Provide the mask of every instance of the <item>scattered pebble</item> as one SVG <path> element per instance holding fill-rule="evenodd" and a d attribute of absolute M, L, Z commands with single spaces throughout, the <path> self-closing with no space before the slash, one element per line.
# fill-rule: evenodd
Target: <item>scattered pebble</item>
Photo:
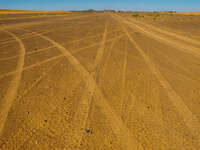
<path fill-rule="evenodd" d="M 148 109 L 152 108 L 150 107 L 152 106 L 147 106 Z"/>
<path fill-rule="evenodd" d="M 86 129 L 85 131 L 87 134 L 92 133 L 90 129 Z"/>
<path fill-rule="evenodd" d="M 89 133 L 91 131 L 87 129 L 86 128 L 86 133 Z"/>

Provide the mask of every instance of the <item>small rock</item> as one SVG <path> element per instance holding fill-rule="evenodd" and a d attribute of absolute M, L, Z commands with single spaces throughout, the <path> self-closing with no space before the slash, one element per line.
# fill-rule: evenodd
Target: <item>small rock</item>
<path fill-rule="evenodd" d="M 152 108 L 150 107 L 152 106 L 147 106 L 148 109 Z"/>
<path fill-rule="evenodd" d="M 28 116 L 30 113 L 30 112 L 26 112 Z"/>
<path fill-rule="evenodd" d="M 91 130 L 87 129 L 84 131 L 88 134 L 91 133 Z"/>

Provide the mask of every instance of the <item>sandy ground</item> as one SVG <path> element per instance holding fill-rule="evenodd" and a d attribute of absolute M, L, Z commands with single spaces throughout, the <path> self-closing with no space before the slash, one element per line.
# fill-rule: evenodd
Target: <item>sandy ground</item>
<path fill-rule="evenodd" d="M 200 150 L 200 144 L 200 43 L 199 16 L 193 16 L 193 20 L 188 16 L 162 16 L 155 20 L 151 16 L 145 17 L 134 17 L 129 13 L 110 13 L 83 13 L 66 16 L 59 16 L 12 19 L 7 18 L 1 21 L 0 30 L 0 150 L 24 150 L 35 149 L 45 150 L 49 149 L 62 150 Z"/>

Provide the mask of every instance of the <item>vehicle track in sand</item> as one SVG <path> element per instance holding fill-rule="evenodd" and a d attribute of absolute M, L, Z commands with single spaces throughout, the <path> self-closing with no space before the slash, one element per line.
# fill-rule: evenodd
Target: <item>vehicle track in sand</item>
<path fill-rule="evenodd" d="M 54 69 L 56 65 L 60 63 L 63 59 L 63 58 L 56 60 L 54 64 L 46 70 L 36 79 L 35 79 L 33 83 L 24 90 L 22 94 L 16 96 L 18 97 L 14 100 L 16 101 L 19 101 L 30 92 L 31 92 L 32 89 L 44 79 L 44 77 L 48 76 L 49 72 Z M 26 133 L 24 133 L 24 130 L 27 130 L 25 125 L 22 125 L 22 129 L 21 127 L 16 133 L 14 133 L 11 139 L 6 141 L 3 141 L 3 143 L 0 147 L 6 147 L 11 143 L 13 143 L 10 141 L 16 142 L 14 141 L 20 137 L 20 136 L 25 135 L 26 138 L 22 138 L 24 139 L 19 142 L 21 143 L 18 143 L 18 147 L 20 147 L 20 145 L 23 145 L 24 141 L 26 141 L 29 137 L 28 132 Z"/>
<path fill-rule="evenodd" d="M 97 37 L 101 36 L 103 34 L 101 33 L 99 34 L 98 34 L 86 37 L 87 38 L 83 38 L 76 40 L 71 41 L 67 43 L 61 43 L 62 46 L 63 44 L 63 46 L 67 44 L 72 44 L 77 43 L 82 41 L 91 39 Z M 26 55 L 26 56 L 37 53 L 47 50 L 51 48 L 55 48 L 55 46 L 53 45 L 46 48 L 43 48 L 39 49 L 36 51 L 27 52 Z M 16 58 L 21 54 L 13 56 L 2 58 L 0 58 L 0 61 L 3 61 Z M 107 32 L 110 33 L 117 32 L 120 30 L 115 30 L 111 32 Z M 35 35 L 32 33 L 36 38 L 38 36 L 36 35 Z"/>
<path fill-rule="evenodd" d="M 39 77 L 40 78 L 37 78 L 31 86 L 27 87 L 27 89 L 25 89 L 25 91 L 20 95 L 17 96 L 19 97 L 15 100 L 20 100 L 22 98 L 33 88 L 48 74 L 48 72 L 54 68 L 53 66 L 54 66 L 58 63 L 59 63 L 59 60 L 57 62 L 57 63 L 56 63 Z M 59 56 L 55 56 L 51 58 L 47 59 L 43 61 L 29 66 L 24 68 L 24 70 L 26 70 L 40 65 L 48 62 L 51 61 L 55 60 L 62 58 L 65 55 L 57 55 Z M 94 43 L 96 44 L 93 44 L 89 46 L 78 49 L 74 52 L 74 54 L 81 51 L 82 50 L 93 47 L 94 46 L 98 45 L 98 43 Z M 15 138 L 16 138 L 18 138 L 18 136 L 16 137 L 16 135 L 17 133 L 17 135 L 22 134 L 22 131 L 24 130 L 19 130 L 19 131 L 15 134 Z M 8 142 L 7 142 L 2 145 L 5 146 L 6 144 L 7 143 L 8 145 Z M 35 34 L 35 36 L 39 36 L 37 35 Z M 30 136 L 26 136 L 27 138 Z M 84 38 L 85 39 L 80 39 L 82 40 L 86 39 Z M 91 37 L 96 37 L 94 36 L 93 36 Z M 77 40 L 75 41 L 80 41 L 78 40 Z M 34 34 L 33 32 L 32 34 Z M 72 42 L 74 42 L 73 40 Z M 13 138 L 12 139 L 13 141 Z"/>
<path fill-rule="evenodd" d="M 159 36 L 154 33 L 150 31 L 148 31 L 140 26 L 139 26 L 132 22 L 125 20 L 122 21 L 126 23 L 130 25 L 129 26 L 132 28 L 134 27 L 132 26 L 137 27 L 133 29 L 138 29 L 138 31 L 139 31 L 146 34 L 149 37 L 156 40 L 168 45 L 172 47 L 176 48 L 176 49 L 181 51 L 192 55 L 198 58 L 200 58 L 200 55 L 199 48 L 194 47 L 190 45 L 187 45 L 183 43 L 180 44 L 179 42 L 175 42 L 166 38 Z"/>
<path fill-rule="evenodd" d="M 28 39 L 36 37 L 36 36 L 31 33 L 27 33 L 21 36 L 19 36 L 17 37 L 21 40 Z M 1 42 L 0 41 L 1 47 L 1 48 L 5 46 L 8 46 L 6 45 L 17 41 L 13 40 L 6 40 Z M 53 30 L 49 31 L 41 31 L 40 34 L 45 34 L 50 32 L 53 31 Z"/>
<path fill-rule="evenodd" d="M 37 18 L 41 17 L 39 18 L 45 17 L 50 17 L 61 16 L 68 16 L 68 14 L 58 15 L 50 15 L 48 16 L 48 12 L 47 14 L 43 14 L 43 15 L 42 17 L 39 13 L 37 14 L 38 16 L 24 17 L 19 17 L 13 18 L 15 17 L 5 18 L 0 18 L 0 22 L 1 21 L 7 20 L 5 21 L 10 20 L 14 20 L 23 19 L 27 19 Z M 26 14 L 25 12 L 24 14 Z M 5 15 L 7 15 L 6 13 Z M 13 14 L 14 14 L 14 13 L 13 12 Z M 23 14 L 23 13 L 22 12 L 22 14 Z M 1 13 L 1 15 L 2 15 L 2 14 Z"/>
<path fill-rule="evenodd" d="M 59 56 L 54 56 L 45 60 L 34 64 L 26 67 L 22 68 L 22 72 L 28 69 L 30 69 L 37 66 L 47 63 L 54 60 L 58 59 L 65 56 L 61 55 L 57 55 Z M 3 78 L 17 73 L 19 71 L 16 70 L 14 71 L 12 71 L 7 73 L 0 76 L 0 78 Z"/>
<path fill-rule="evenodd" d="M 20 25 L 23 28 L 10 28 L 9 32 L 15 33 L 19 41 L 24 39 L 20 35 L 27 33 L 31 36 L 35 37 L 34 41 L 28 40 L 21 41 L 26 49 L 26 53 L 21 53 L 22 49 L 15 49 L 15 44 L 11 42 L 6 48 L 0 48 L 2 51 L 0 61 L 2 68 L 6 73 L 0 75 L 1 82 L 0 86 L 1 98 L 9 85 L 14 89 L 13 81 L 7 81 L 11 79 L 15 80 L 16 76 L 21 76 L 21 80 L 16 84 L 18 89 L 12 100 L 11 106 L 7 105 L 6 112 L 8 112 L 2 133 L 0 131 L 0 149 L 4 150 L 11 149 L 97 149 L 132 150 L 157 149 L 161 150 L 172 149 L 180 149 L 184 150 L 193 149 L 197 149 L 200 147 L 199 142 L 200 138 L 199 133 L 199 112 L 198 107 L 199 87 L 198 70 L 200 62 L 196 55 L 198 47 L 195 41 L 184 42 L 187 38 L 171 35 L 136 22 L 132 20 L 120 17 L 121 13 L 100 13 L 84 13 L 91 17 L 85 18 L 88 23 L 83 25 L 84 19 L 78 19 L 71 22 L 59 21 L 59 17 L 48 20 L 50 24 L 45 26 L 40 29 L 40 26 L 31 26 L 30 28 Z M 23 57 L 24 67 L 13 68 L 10 72 L 11 67 L 16 65 L 14 62 L 21 58 L 21 66 Z M 49 34 L 43 34 L 43 30 L 54 29 L 58 25 L 61 29 Z M 77 27 L 76 30 L 70 31 L 66 28 L 60 27 L 63 25 Z M 1 31 L 2 40 L 6 37 L 14 37 L 6 35 Z M 37 24 L 41 19 L 29 20 Z M 177 46 L 171 44 L 177 42 Z M 185 45 L 180 46 L 182 41 Z M 113 19 L 109 16 L 113 14 Z"/>
<path fill-rule="evenodd" d="M 51 57 L 51 58 L 46 59 L 42 61 L 26 67 L 24 67 L 22 71 L 33 68 L 34 67 L 38 66 L 51 61 L 59 58 L 65 56 L 61 54 L 61 55 Z M 94 47 L 100 45 L 100 43 L 95 43 L 93 44 L 92 44 L 89 46 L 78 49 L 77 49 L 73 52 L 71 53 L 75 54 L 81 52 L 82 50 L 86 50 L 86 49 Z M 14 71 L 13 71 L 3 74 L 0 75 L 0 79 L 14 74 L 18 71 L 16 70 Z M 107 40 L 107 42 L 111 42 L 111 41 L 116 39 L 117 38 L 121 38 L 123 35 L 116 37 L 112 39 Z M 51 48 L 54 48 L 52 47 L 56 48 L 56 46 L 52 46 Z M 43 50 L 45 49 L 46 51 L 45 47 Z M 21 56 L 20 54 L 19 56 Z"/>
<path fill-rule="evenodd" d="M 130 19 L 127 20 L 133 21 L 132 22 L 140 24 L 141 26 L 145 26 L 152 30 L 159 32 L 166 35 L 170 36 L 174 38 L 174 37 L 183 41 L 187 42 L 191 44 L 195 44 L 200 46 L 200 41 L 198 41 L 198 40 L 186 37 L 187 36 L 180 35 L 174 32 L 173 33 L 166 30 L 161 29 L 157 27 L 155 27 L 149 24 L 147 24 L 143 22 L 137 21 L 133 19 L 128 18 Z"/>
<path fill-rule="evenodd" d="M 65 27 L 66 26 L 62 27 L 61 27 L 53 29 L 46 31 L 46 30 L 38 32 L 38 33 L 43 34 L 45 34 L 55 32 L 59 29 L 59 30 L 63 29 L 61 30 L 68 29 L 75 29 L 79 27 L 67 27 L 69 26 Z M 37 37 L 36 35 L 30 32 L 28 33 L 26 33 L 20 36 L 17 37 L 21 40 L 28 39 L 32 38 Z M 16 42 L 16 41 L 12 39 L 12 40 L 10 39 L 6 39 L 8 40 L 0 41 L 1 47 L 2 49 L 2 45 L 4 46 L 8 46 L 6 45 L 14 42 Z M 99 26 L 92 27 L 95 29 L 103 26 L 101 25 L 97 25 Z M 88 22 L 86 23 L 82 23 L 78 25 L 82 26 L 80 25 L 84 25 L 86 24 L 87 26 Z"/>
<path fill-rule="evenodd" d="M 6 25 L 6 26 L 4 25 L 0 26 L 0 29 L 4 29 L 3 28 L 7 29 L 20 28 L 32 26 L 37 25 L 43 25 L 48 24 L 52 22 L 52 20 L 44 20 L 46 21 L 42 21 L 26 22 L 16 24 Z M 55 17 L 53 21 L 61 21 L 66 20 L 64 21 L 69 20 L 74 20 L 78 19 L 83 18 L 91 17 L 91 15 L 85 15 L 81 16 L 76 16 L 63 18 L 59 18 L 55 19 Z M 97 15 L 92 15 L 95 16 L 99 16 Z"/>
<path fill-rule="evenodd" d="M 105 30 L 103 36 L 102 41 L 98 50 L 96 56 L 93 66 L 91 70 L 95 71 L 98 66 L 102 60 L 103 55 L 105 47 L 106 38 L 107 34 L 107 24 L 105 24 Z"/>
<path fill-rule="evenodd" d="M 13 78 L 11 82 L 10 83 L 9 87 L 5 96 L 0 102 L 0 136 L 2 136 L 4 125 L 7 119 L 8 113 L 16 96 L 20 82 L 21 78 L 21 75 L 23 70 L 25 55 L 25 49 L 24 45 L 20 39 L 12 33 L 8 31 L 5 30 L 3 30 L 14 38 L 16 39 L 16 40 L 19 44 L 20 48 L 20 52 L 21 54 L 18 60 L 16 69 L 16 73 Z"/>
<path fill-rule="evenodd" d="M 62 58 L 65 55 L 57 55 L 59 56 L 55 56 L 51 58 L 50 58 L 38 63 L 31 65 L 27 67 L 23 68 L 23 71 L 37 66 L 47 62 L 55 60 L 55 58 L 57 61 L 57 62 L 51 66 L 48 70 L 44 72 L 35 80 L 34 79 L 34 83 L 27 87 L 22 94 L 18 95 L 16 100 L 20 100 L 21 99 L 36 86 L 48 73 L 49 72 L 54 68 L 54 66 L 60 62 L 60 60 L 57 60 L 58 59 Z M 78 49 L 78 51 L 76 50 L 75 54 L 77 52 L 80 52 L 82 50 L 93 47 L 94 46 L 98 45 L 98 43 L 94 43 L 96 44 L 93 44 L 89 46 Z M 24 130 L 20 130 L 15 134 L 15 139 L 16 137 L 17 139 L 16 134 L 18 135 L 23 133 L 21 132 Z M 75 42 L 79 42 L 80 40 L 84 40 L 88 38 L 83 38 L 84 39 L 76 40 Z M 9 143 L 8 141 L 6 142 L 2 145 L 0 146 L 4 146 Z M 34 33 L 32 33 L 32 35 L 37 36 L 39 36 Z M 95 37 L 97 36 L 91 36 L 89 38 Z M 30 136 L 26 136 L 27 138 Z M 14 140 L 13 137 L 12 140 Z M 94 28 L 96 28 L 95 26 Z M 73 42 L 75 41 L 71 41 Z M 12 72 L 11 73 L 12 75 Z"/>
<path fill-rule="evenodd" d="M 109 50 L 104 62 L 104 64 L 102 68 L 101 76 L 104 77 L 108 64 L 110 58 L 112 53 L 113 48 L 115 44 L 120 38 L 118 39 L 114 39 L 111 44 L 110 48 L 109 49 L 111 50 Z M 102 77 L 102 79 L 103 79 L 103 78 Z M 101 80 L 101 79 L 100 78 L 100 80 Z"/>
<path fill-rule="evenodd" d="M 192 73 L 194 73 L 190 71 L 187 67 L 183 66 L 182 66 L 178 63 L 174 61 L 173 60 L 172 58 L 165 55 L 166 54 L 161 51 L 157 51 L 156 53 L 161 56 L 165 58 L 167 61 L 175 66 L 180 70 L 186 73 L 184 74 L 183 74 L 176 72 L 176 74 L 182 78 L 193 81 L 193 82 L 200 81 L 200 79 L 192 77 Z"/>
<path fill-rule="evenodd" d="M 49 71 L 53 69 L 55 65 L 59 62 L 59 60 L 45 72 L 38 78 L 37 78 L 31 86 L 27 87 L 27 89 L 25 89 L 25 90 L 20 96 L 19 94 L 17 100 L 19 100 L 23 97 L 30 91 L 31 91 L 31 89 L 35 87 L 39 81 L 40 82 L 43 78 L 43 77 L 47 75 Z M 24 70 L 29 69 L 36 66 L 40 65 L 44 63 L 46 63 L 55 59 L 58 59 L 64 56 L 65 55 L 58 55 L 60 56 L 56 56 L 49 59 L 47 59 L 43 61 L 38 63 L 39 64 L 34 64 L 30 66 L 24 68 Z M 81 48 L 76 50 L 75 53 L 72 54 L 74 54 L 78 52 L 80 52 L 80 50 L 84 50 L 85 49 L 90 48 L 97 45 L 101 45 L 101 43 L 95 43 L 86 47 Z M 17 131 L 17 134 L 21 134 L 19 133 L 21 132 L 23 131 L 21 129 L 18 133 Z M 94 36 L 90 36 L 89 39 L 90 38 L 95 37 L 96 37 L 96 35 Z M 79 39 L 81 40 L 87 39 L 89 37 L 83 39 Z M 31 33 L 36 35 L 34 36 L 39 36 L 34 33 Z M 112 39 L 110 39 L 109 41 L 110 43 Z M 81 132 L 80 135 L 76 134 L 76 135 L 81 136 Z M 77 128 L 77 132 L 78 130 L 80 128 Z M 87 94 L 86 97 L 84 98 L 87 98 Z M 78 117 L 80 117 L 79 115 L 81 114 L 79 114 Z M 4 146 L 6 145 L 4 144 L 3 144 Z M 79 40 L 75 40 L 78 41 L 79 41 Z M 80 126 L 79 123 L 78 125 Z M 117 36 L 116 38 L 118 38 Z M 73 40 L 72 42 L 74 42 Z M 82 106 L 81 104 L 80 106 Z"/>
<path fill-rule="evenodd" d="M 124 26 L 124 31 L 127 35 L 134 46 L 138 51 L 141 55 L 145 61 L 147 65 L 152 72 L 156 77 L 161 85 L 165 90 L 171 102 L 176 109 L 176 111 L 180 114 L 183 119 L 185 123 L 189 128 L 191 132 L 195 137 L 198 140 L 196 141 L 200 141 L 200 131 L 199 129 L 200 125 L 198 120 L 196 117 L 189 109 L 182 100 L 182 99 L 176 92 L 172 87 L 170 84 L 164 77 L 161 73 L 156 67 L 155 65 L 145 53 L 140 47 L 133 39 L 125 27 Z M 118 21 L 119 19 L 123 22 L 124 22 L 121 18 L 117 17 Z"/>
<path fill-rule="evenodd" d="M 126 108 L 125 109 L 126 104 L 125 104 L 127 101 L 127 96 L 126 81 L 127 83 L 126 79 L 127 63 L 128 51 L 126 45 L 124 48 L 124 60 L 122 70 L 122 80 L 121 84 L 122 82 L 121 87 L 121 105 L 120 103 L 121 107 L 121 111 L 120 109 L 122 116 L 123 119 L 124 117 L 125 110 Z M 127 44 L 127 40 L 126 39 L 125 45 Z"/>
<path fill-rule="evenodd" d="M 94 82 L 93 82 L 90 77 L 87 81 L 86 79 L 85 88 L 85 90 L 83 94 L 79 103 L 78 108 L 75 114 L 73 122 L 74 126 L 73 131 L 75 133 L 71 134 L 74 136 L 74 141 L 76 141 L 75 147 L 80 147 L 82 139 L 83 134 L 85 131 L 86 124 L 88 119 L 89 111 L 91 104 L 92 99 L 95 92 L 96 86 Z M 105 23 L 105 27 L 103 37 L 98 49 L 94 63 L 92 67 L 93 72 L 90 74 L 93 76 L 95 76 L 97 67 L 98 67 L 100 62 L 101 62 L 103 56 L 103 52 L 105 47 L 107 31 L 107 27 Z"/>
<path fill-rule="evenodd" d="M 127 150 L 134 150 L 132 149 L 142 150 L 143 148 L 131 134 L 128 129 L 125 125 L 121 119 L 122 118 L 118 116 L 105 99 L 101 91 L 96 84 L 96 82 L 92 76 L 90 74 L 78 60 L 68 51 L 61 45 L 58 43 L 47 37 L 36 33 L 39 36 L 48 41 L 57 47 L 60 52 L 66 57 L 74 68 L 81 74 L 82 74 L 83 78 L 88 85 L 88 91 L 89 91 L 94 88 L 96 88 L 96 92 L 94 93 L 102 100 L 96 101 L 95 100 L 96 105 L 98 105 L 101 109 L 102 113 L 103 112 L 110 122 L 110 124 L 115 134 L 120 140 L 121 141 L 123 146 L 125 146 Z"/>

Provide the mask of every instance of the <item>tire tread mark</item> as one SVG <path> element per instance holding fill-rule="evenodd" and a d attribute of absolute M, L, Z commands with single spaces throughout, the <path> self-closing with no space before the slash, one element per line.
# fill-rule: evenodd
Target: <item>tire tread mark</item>
<path fill-rule="evenodd" d="M 23 98 L 23 97 L 35 87 L 44 77 L 48 75 L 48 74 L 62 59 L 62 58 L 58 60 L 54 63 L 54 64 L 38 77 L 31 85 L 26 88 L 22 94 L 18 95 L 16 99 L 14 100 L 19 101 Z M 10 144 L 11 141 L 14 141 L 20 137 L 18 136 L 22 136 L 21 135 L 26 133 L 23 132 L 25 131 L 20 128 L 14 135 L 13 133 L 11 140 L 7 140 L 6 142 L 1 145 L 0 146 L 1 147 L 5 147 L 9 144 Z M 25 141 L 29 138 L 28 133 L 28 131 L 26 134 L 26 138 L 23 138 L 23 141 L 21 139 L 20 143 L 16 143 L 18 144 L 17 146 L 23 145 L 24 140 Z M 23 124 L 23 128 L 27 130 L 26 126 L 24 125 Z"/>
<path fill-rule="evenodd" d="M 5 96 L 0 103 L 0 136 L 2 136 L 3 129 L 6 122 L 9 111 L 16 96 L 20 82 L 21 78 L 21 75 L 23 70 L 25 55 L 25 49 L 24 45 L 20 39 L 14 34 L 8 31 L 4 30 L 6 32 L 14 38 L 19 43 L 20 49 L 21 54 L 18 60 L 16 69 L 16 73 L 11 82 L 10 83 L 9 87 Z"/>
<path fill-rule="evenodd" d="M 61 55 L 55 56 L 52 57 L 37 63 L 23 68 L 23 71 L 29 69 L 40 65 L 59 58 L 61 57 L 65 57 L 64 56 L 62 53 Z M 83 50 L 94 47 L 98 45 L 99 45 L 99 43 L 95 43 L 90 45 L 89 46 L 78 49 L 71 53 L 75 54 L 78 53 Z M 14 74 L 18 71 L 14 70 L 16 71 L 13 71 L 3 74 L 0 75 L 0 79 Z M 107 40 L 106 42 L 110 42 L 114 40 L 122 37 L 124 35 L 120 35 L 120 36 Z M 56 46 L 51 46 L 54 47 Z"/>
<path fill-rule="evenodd" d="M 109 120 L 114 133 L 115 133 L 117 137 L 121 139 L 121 140 L 125 147 L 126 146 L 128 150 L 139 150 L 141 149 L 142 150 L 143 148 L 134 138 L 130 133 L 128 129 L 124 124 L 120 117 L 116 115 L 116 114 L 114 111 L 105 99 L 100 89 L 97 87 L 96 82 L 90 74 L 78 60 L 68 51 L 61 45 L 60 44 L 45 36 L 37 34 L 41 37 L 44 39 L 45 39 L 57 47 L 59 51 L 65 55 L 65 56 L 77 71 L 82 74 L 83 79 L 85 79 L 88 84 L 88 91 L 92 90 L 94 87 L 96 90 L 96 96 L 97 94 L 100 98 L 100 100 L 94 102 L 98 105 Z"/>
<path fill-rule="evenodd" d="M 54 56 L 45 60 L 42 61 L 29 66 L 23 68 L 22 71 L 24 71 L 30 69 L 34 67 L 39 66 L 43 64 L 47 63 L 53 60 L 58 59 L 65 56 L 61 55 L 57 55 L 59 56 Z M 0 76 L 0 78 L 6 77 L 17 73 L 19 71 L 16 70 L 14 71 L 12 71 L 7 73 Z"/>
<path fill-rule="evenodd" d="M 195 57 L 196 57 L 200 58 L 200 53 L 198 48 L 184 44 L 185 43 L 179 44 L 181 43 L 174 42 L 170 40 L 157 35 L 154 33 L 150 31 L 148 31 L 141 27 L 137 25 L 136 24 L 129 21 L 124 20 L 123 22 L 127 23 L 132 29 L 133 27 L 134 25 L 138 30 L 143 32 L 144 33 L 149 37 L 161 42 L 165 44 L 167 44 L 172 47 L 176 48 L 178 50 L 182 51 L 186 53 L 188 53 L 194 56 Z M 131 26 L 132 24 L 133 26 Z"/>
<path fill-rule="evenodd" d="M 94 69 L 98 68 L 98 66 L 100 63 L 102 59 L 105 47 L 106 40 L 107 34 L 107 24 L 105 24 L 105 28 L 102 40 L 99 48 L 97 52 L 93 66 L 93 69 L 91 70 L 96 70 Z"/>
<path fill-rule="evenodd" d="M 121 88 L 122 86 L 121 93 L 121 105 L 120 103 L 121 107 L 121 112 L 123 117 L 125 115 L 124 113 L 126 112 L 124 112 L 126 108 L 125 107 L 126 103 L 125 105 L 127 99 L 126 92 L 126 76 L 127 62 L 128 52 L 126 46 L 124 49 L 124 60 L 122 70 L 122 84 Z"/>
<path fill-rule="evenodd" d="M 156 67 L 155 65 L 145 53 L 140 47 L 133 39 L 124 26 L 124 31 L 128 37 L 129 39 L 141 55 L 150 69 L 154 74 L 160 83 L 167 93 L 170 101 L 171 101 L 173 105 L 181 116 L 186 124 L 189 128 L 192 133 L 197 139 L 199 142 L 200 140 L 200 131 L 199 129 L 200 125 L 197 118 L 196 117 L 189 109 L 184 103 L 181 98 L 171 86 L 161 73 Z"/>
<path fill-rule="evenodd" d="M 38 36 L 33 34 L 35 33 L 29 32 L 31 33 L 27 33 L 17 37 L 21 39 L 21 40 L 26 39 L 35 38 L 33 37 Z M 0 41 L 0 44 L 7 44 L 13 42 L 15 42 L 15 40 L 11 39 L 13 40 L 10 39 L 6 39 L 8 40 Z M 57 28 L 56 29 L 52 29 L 47 31 L 41 31 L 40 34 L 45 34 L 53 32 L 55 32 Z M 103 25 L 98 25 L 100 26 L 94 27 L 95 29 L 102 26 Z M 61 29 L 65 29 L 66 27 L 60 27 L 59 30 Z M 71 29 L 75 29 L 73 28 L 77 29 L 75 27 L 71 27 Z M 69 27 L 66 28 L 70 29 L 69 28 Z"/>
<path fill-rule="evenodd" d="M 74 126 L 73 133 L 74 138 L 73 138 L 76 142 L 76 147 L 79 147 L 81 144 L 82 139 L 84 131 L 88 118 L 90 108 L 93 96 L 95 92 L 95 87 L 96 89 L 95 83 L 90 79 L 92 78 L 88 78 L 88 80 L 86 80 L 86 87 L 81 99 L 79 103 L 78 108 L 75 114 L 73 122 Z M 97 68 L 99 64 L 100 63 L 103 56 L 103 51 L 105 47 L 106 40 L 107 28 L 105 24 L 105 28 L 102 40 L 100 45 L 94 62 L 93 69 L 93 70 Z M 95 70 L 93 73 L 92 71 L 92 75 L 95 76 L 96 72 Z"/>
<path fill-rule="evenodd" d="M 108 62 L 111 56 L 113 48 L 117 40 L 118 39 L 114 40 L 113 40 L 111 44 L 110 49 L 108 52 L 108 54 L 106 58 L 105 59 L 104 65 L 102 69 L 102 73 L 101 73 L 103 77 L 105 73 L 108 66 Z"/>
<path fill-rule="evenodd" d="M 101 34 L 97 34 L 95 35 L 89 36 L 85 38 L 80 39 L 71 41 L 67 43 L 68 44 L 73 43 L 77 43 L 81 41 L 87 40 L 88 39 L 97 37 L 102 35 L 102 32 Z M 29 52 L 26 53 L 27 56 L 33 54 L 47 50 L 56 47 L 54 46 L 48 46 L 50 47 L 38 49 L 37 51 Z M 20 56 L 20 54 L 18 55 L 13 56 L 2 58 L 0 58 L 0 61 L 3 61 L 16 58 L 19 56 Z M 116 32 L 120 30 L 115 30 L 111 32 L 107 32 L 109 33 Z M 64 43 L 60 44 L 63 45 L 63 46 L 67 44 Z M 37 36 L 36 34 L 35 36 Z"/>
<path fill-rule="evenodd" d="M 163 34 L 168 35 L 172 37 L 176 37 L 178 39 L 182 40 L 186 42 L 188 42 L 192 44 L 200 45 L 200 42 L 197 40 L 186 37 L 182 35 L 177 34 L 173 32 L 173 33 L 169 31 L 158 28 L 151 25 L 148 25 L 148 24 L 133 20 L 134 19 L 129 19 L 131 20 L 138 23 L 143 25 L 149 28 L 150 28 L 155 31 L 159 32 Z"/>

